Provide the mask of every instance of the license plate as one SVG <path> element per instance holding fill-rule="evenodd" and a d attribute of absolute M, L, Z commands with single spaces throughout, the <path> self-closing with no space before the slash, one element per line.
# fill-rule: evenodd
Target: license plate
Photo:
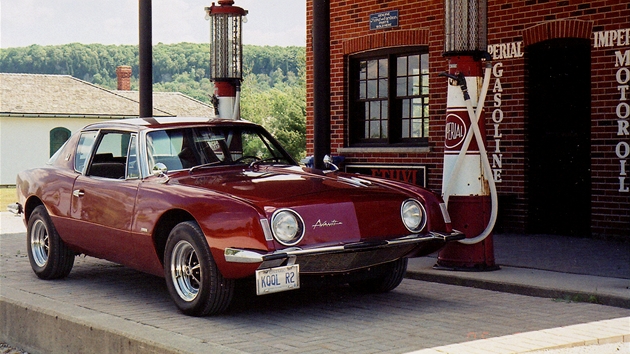
<path fill-rule="evenodd" d="M 299 267 L 298 263 L 293 265 L 266 269 L 256 271 L 256 289 L 257 295 L 262 295 L 284 291 L 296 289 L 300 288 L 299 275 Z"/>

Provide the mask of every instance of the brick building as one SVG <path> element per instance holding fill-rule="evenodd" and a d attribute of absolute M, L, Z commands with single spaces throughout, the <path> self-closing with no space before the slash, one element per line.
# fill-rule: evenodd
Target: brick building
<path fill-rule="evenodd" d="M 495 230 L 503 232 L 545 233 L 603 237 L 630 238 L 630 69 L 630 3 L 626 0 L 581 1 L 525 0 L 518 1 L 488 0 L 488 51 L 492 56 L 493 73 L 485 107 L 486 144 L 499 194 L 499 220 Z M 331 154 L 345 156 L 345 169 L 415 182 L 437 191 L 441 190 L 445 130 L 446 80 L 437 74 L 447 71 L 448 63 L 444 56 L 444 0 L 336 0 L 330 2 L 330 51 L 331 81 L 330 106 Z M 313 75 L 307 75 L 307 151 L 313 154 Z M 307 0 L 307 72 L 313 72 L 313 0 Z"/>

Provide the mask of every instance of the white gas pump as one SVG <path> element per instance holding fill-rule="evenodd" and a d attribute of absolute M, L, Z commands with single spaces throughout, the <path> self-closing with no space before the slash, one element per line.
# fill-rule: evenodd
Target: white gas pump
<path fill-rule="evenodd" d="M 440 75 L 449 78 L 446 115 L 444 162 L 442 192 L 452 220 L 453 227 L 465 233 L 466 239 L 448 245 L 439 252 L 436 267 L 442 269 L 467 270 L 491 270 L 498 269 L 494 262 L 494 253 L 492 239 L 492 232 L 498 215 L 498 198 L 492 172 L 485 145 L 486 138 L 483 118 L 483 108 L 490 80 L 491 68 L 486 50 L 487 32 L 487 0 L 445 0 L 445 55 L 449 60 L 449 71 Z"/>

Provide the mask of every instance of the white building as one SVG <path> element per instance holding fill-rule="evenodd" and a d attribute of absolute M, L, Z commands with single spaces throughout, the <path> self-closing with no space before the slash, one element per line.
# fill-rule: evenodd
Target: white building
<path fill-rule="evenodd" d="M 137 118 L 139 114 L 138 92 L 130 91 L 111 91 L 67 75 L 6 74 L 0 72 L 0 185 L 14 185 L 17 173 L 22 170 L 43 165 L 70 135 L 90 123 L 114 119 Z M 153 99 L 154 105 L 153 116 L 214 116 L 214 107 L 179 93 L 161 93 L 156 92 Z"/>

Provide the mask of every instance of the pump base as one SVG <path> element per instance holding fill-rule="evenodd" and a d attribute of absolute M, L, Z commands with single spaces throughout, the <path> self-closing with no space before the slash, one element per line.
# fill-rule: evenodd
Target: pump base
<path fill-rule="evenodd" d="M 464 244 L 457 242 L 447 244 L 438 254 L 437 264 L 434 269 L 465 271 L 491 271 L 500 269 L 495 263 L 492 234 L 480 242 L 475 244 Z M 451 196 L 449 202 L 449 213 L 451 216 L 453 228 L 463 231 L 467 238 L 473 238 L 482 233 L 487 225 L 490 214 L 491 202 L 489 196 Z"/>

